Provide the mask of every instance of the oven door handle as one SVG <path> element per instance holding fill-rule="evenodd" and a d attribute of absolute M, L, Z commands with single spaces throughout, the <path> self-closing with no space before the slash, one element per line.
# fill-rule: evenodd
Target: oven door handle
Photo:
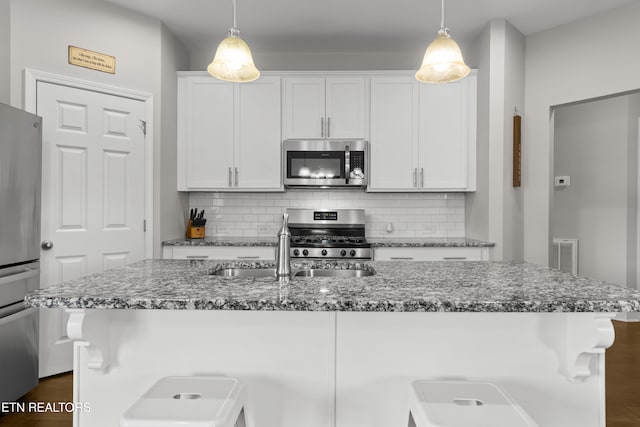
<path fill-rule="evenodd" d="M 344 157 L 345 159 L 345 184 L 349 184 L 350 173 L 351 169 L 350 164 L 350 148 L 347 144 L 345 147 Z"/>

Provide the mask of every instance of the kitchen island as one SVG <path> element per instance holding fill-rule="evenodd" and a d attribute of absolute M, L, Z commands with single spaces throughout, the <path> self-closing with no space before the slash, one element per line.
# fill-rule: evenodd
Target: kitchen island
<path fill-rule="evenodd" d="M 433 262 L 293 263 L 294 272 L 307 269 L 374 269 L 375 275 L 358 278 L 294 278 L 286 284 L 267 277 L 224 277 L 211 274 L 228 267 L 269 268 L 274 263 L 170 260 L 147 260 L 119 270 L 114 270 L 43 289 L 27 296 L 27 303 L 40 308 L 64 308 L 69 312 L 68 335 L 74 340 L 75 400 L 91 403 L 91 411 L 74 413 L 76 426 L 116 425 L 121 414 L 161 376 L 219 374 L 240 377 L 247 385 L 252 406 L 247 415 L 257 426 L 404 426 L 407 422 L 407 395 L 412 379 L 453 379 L 487 381 L 501 385 L 540 426 L 604 426 L 604 351 L 614 340 L 611 319 L 616 312 L 640 311 L 640 295 L 621 287 L 525 263 L 481 262 Z"/>

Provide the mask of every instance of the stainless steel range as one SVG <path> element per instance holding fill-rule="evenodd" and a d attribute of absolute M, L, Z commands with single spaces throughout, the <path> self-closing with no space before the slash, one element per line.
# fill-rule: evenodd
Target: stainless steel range
<path fill-rule="evenodd" d="M 371 245 L 365 239 L 365 214 L 363 209 L 286 209 L 289 216 L 289 229 L 291 234 L 290 245 L 290 258 L 327 259 L 350 259 L 371 260 Z"/>

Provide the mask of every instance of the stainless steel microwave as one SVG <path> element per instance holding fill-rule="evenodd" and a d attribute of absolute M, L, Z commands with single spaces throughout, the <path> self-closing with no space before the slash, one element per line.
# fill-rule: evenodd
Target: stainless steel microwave
<path fill-rule="evenodd" d="M 367 162 L 368 156 L 366 140 L 284 140 L 283 145 L 284 185 L 288 187 L 366 187 L 368 170 Z"/>

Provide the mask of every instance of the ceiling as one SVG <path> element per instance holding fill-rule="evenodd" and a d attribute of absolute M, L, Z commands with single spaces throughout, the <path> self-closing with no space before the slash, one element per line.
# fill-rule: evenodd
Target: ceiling
<path fill-rule="evenodd" d="M 433 38 L 440 25 L 440 1 L 436 0 L 237 0 L 238 28 L 253 50 L 276 52 L 328 52 L 414 50 L 423 50 Z M 469 45 L 490 20 L 502 18 L 510 22 L 526 36 L 633 2 L 638 0 L 447 0 L 446 21 L 453 37 L 462 45 Z M 232 22 L 232 0 L 104 0 L 162 20 L 168 28 L 191 52 L 214 48 L 225 35 Z"/>

